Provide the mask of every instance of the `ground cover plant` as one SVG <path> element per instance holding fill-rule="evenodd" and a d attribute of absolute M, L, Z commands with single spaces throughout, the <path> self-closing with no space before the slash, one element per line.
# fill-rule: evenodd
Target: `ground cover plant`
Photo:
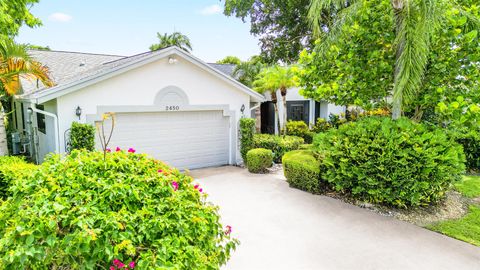
<path fill-rule="evenodd" d="M 192 178 L 145 155 L 135 153 L 135 149 L 107 151 L 105 160 L 103 152 L 74 151 L 65 157 L 54 155 L 48 158 L 28 180 L 16 182 L 10 189 L 12 195 L 0 207 L 0 264 L 2 269 L 109 269 L 113 262 L 133 263 L 136 269 L 219 269 L 228 259 L 238 241 L 230 237 L 231 227 L 225 228 L 220 224 L 216 206 L 206 202 L 202 188 L 192 183 Z"/>

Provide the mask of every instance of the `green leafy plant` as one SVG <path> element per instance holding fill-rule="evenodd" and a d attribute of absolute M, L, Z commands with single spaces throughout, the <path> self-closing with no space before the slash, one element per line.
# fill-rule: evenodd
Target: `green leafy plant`
<path fill-rule="evenodd" d="M 312 143 L 314 134 L 315 133 L 311 132 L 307 124 L 303 121 L 288 121 L 286 125 L 286 131 L 287 135 L 300 137 L 303 138 L 305 143 L 310 144 Z"/>
<path fill-rule="evenodd" d="M 92 152 L 95 148 L 95 129 L 92 125 L 73 122 L 71 126 L 70 133 L 70 143 L 71 151 L 76 149 L 81 150 L 79 149 L 84 149 Z"/>
<path fill-rule="evenodd" d="M 384 117 L 369 117 L 350 123 L 317 135 L 314 140 L 315 149 L 321 158 L 321 177 L 333 188 L 339 191 L 350 194 L 355 198 L 371 202 L 403 207 L 424 205 L 436 202 L 443 197 L 446 191 L 455 181 L 460 179 L 464 169 L 465 158 L 461 146 L 448 137 L 442 130 L 425 126 L 404 118 L 395 121 Z"/>
<path fill-rule="evenodd" d="M 315 124 L 312 128 L 312 132 L 317 133 L 319 133 L 327 131 L 332 128 L 331 124 L 326 120 L 323 118 L 318 118 Z"/>
<path fill-rule="evenodd" d="M 267 134 L 255 134 L 253 138 L 253 148 L 262 148 L 271 150 L 274 154 L 274 162 L 280 163 L 282 158 L 285 153 L 290 151 L 299 149 L 300 145 L 304 144 L 303 138 L 292 136 L 279 136 Z"/>
<path fill-rule="evenodd" d="M 267 168 L 271 167 L 273 163 L 273 152 L 270 150 L 265 149 L 261 148 L 258 148 L 248 151 L 247 156 L 247 167 L 250 173 L 265 173 L 267 170 Z"/>
<path fill-rule="evenodd" d="M 320 172 L 320 163 L 314 155 L 312 151 L 306 150 L 297 150 L 286 153 L 283 157 L 282 162 L 285 176 L 290 186 L 296 188 L 309 192 L 314 193 L 318 193 L 321 191 Z"/>
<path fill-rule="evenodd" d="M 466 156 L 466 166 L 468 170 L 473 171 L 480 171 L 480 135 L 479 131 L 473 130 L 457 130 L 454 134 L 455 140 L 463 146 L 463 149 Z"/>
<path fill-rule="evenodd" d="M 0 207 L 0 264 L 3 269 L 108 269 L 114 259 L 125 262 L 134 262 L 139 269 L 218 269 L 227 261 L 238 242 L 230 236 L 231 227 L 224 228 L 219 221 L 218 208 L 205 200 L 206 196 L 198 185 L 194 185 L 192 178 L 148 156 L 118 149 L 118 151 L 108 153 L 105 161 L 103 152 L 76 150 L 64 157 L 57 155 L 50 156 L 28 180 L 15 183 L 11 188 L 12 194 Z"/>
<path fill-rule="evenodd" d="M 253 145 L 253 137 L 255 133 L 255 119 L 249 118 L 244 118 L 240 119 L 240 144 L 241 150 L 240 148 L 241 155 L 244 161 L 246 161 L 247 157 L 247 152 L 254 148 Z"/>
<path fill-rule="evenodd" d="M 35 164 L 27 163 L 22 157 L 8 156 L 0 156 L 0 199 L 4 199 L 11 195 L 9 191 L 10 186 L 16 182 L 20 182 L 24 181 L 27 177 L 35 172 L 37 168 Z"/>

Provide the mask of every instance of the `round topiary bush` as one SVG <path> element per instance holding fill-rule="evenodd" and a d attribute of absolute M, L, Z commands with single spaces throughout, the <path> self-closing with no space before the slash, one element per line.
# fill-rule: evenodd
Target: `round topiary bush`
<path fill-rule="evenodd" d="M 321 177 L 338 191 L 349 193 L 354 197 L 366 201 L 402 207 L 425 205 L 438 201 L 442 197 L 453 182 L 460 178 L 465 169 L 464 165 L 465 159 L 461 146 L 448 137 L 442 130 L 427 127 L 407 119 L 392 120 L 384 117 L 368 117 L 359 121 L 340 126 L 338 130 L 332 130 L 316 136 L 314 141 L 315 149 L 321 158 Z"/>
<path fill-rule="evenodd" d="M 230 237 L 231 228 L 224 229 L 220 223 L 217 207 L 205 201 L 206 196 L 198 186 L 192 184 L 192 178 L 145 155 L 122 151 L 107 153 L 105 161 L 102 152 L 75 151 L 66 157 L 52 156 L 45 161 L 31 178 L 10 188 L 13 194 L 0 208 L 0 264 L 2 269 L 109 269 L 114 265 L 128 264 L 138 269 L 218 269 L 228 260 L 230 253 L 237 245 L 237 240 Z"/>
<path fill-rule="evenodd" d="M 312 151 L 306 150 L 297 150 L 286 153 L 283 157 L 282 162 L 285 176 L 290 186 L 296 188 L 309 192 L 314 193 L 318 193 L 321 191 L 320 172 L 320 162 L 317 160 Z"/>
<path fill-rule="evenodd" d="M 271 167 L 273 163 L 273 152 L 270 150 L 265 149 L 261 148 L 258 148 L 248 151 L 247 156 L 247 167 L 250 173 L 263 173 L 267 171 L 267 168 Z"/>

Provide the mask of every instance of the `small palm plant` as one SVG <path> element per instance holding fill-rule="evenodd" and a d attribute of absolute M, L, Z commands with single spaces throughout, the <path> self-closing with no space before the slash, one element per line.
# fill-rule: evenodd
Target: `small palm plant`
<path fill-rule="evenodd" d="M 54 85 L 53 81 L 49 76 L 49 69 L 45 66 L 31 58 L 27 51 L 27 46 L 25 45 L 17 44 L 13 41 L 9 39 L 0 40 L 0 89 L 2 95 L 11 96 L 16 95 L 21 88 L 20 81 L 21 77 L 30 80 L 39 80 L 45 87 L 50 87 Z M 0 132 L 4 137 L 0 139 L 5 142 L 7 142 L 6 137 L 5 126 L 3 122 L 4 116 L 3 111 L 0 115 Z M 4 155 L 8 154 L 8 149 L 6 143 L 4 143 L 0 145 L 0 155 Z"/>
<path fill-rule="evenodd" d="M 286 135 L 286 131 L 285 126 L 287 119 L 287 104 L 286 97 L 289 89 L 298 85 L 296 74 L 295 73 L 297 68 L 294 66 L 273 66 L 262 70 L 253 84 L 256 92 L 263 93 L 271 93 L 272 101 L 274 105 L 276 117 L 278 120 L 279 116 L 277 103 L 278 101 L 277 94 L 277 90 L 279 90 L 282 97 L 283 105 L 283 113 L 282 117 L 283 121 L 281 126 L 279 121 L 277 121 L 278 125 L 278 131 L 283 130 L 284 135 Z"/>

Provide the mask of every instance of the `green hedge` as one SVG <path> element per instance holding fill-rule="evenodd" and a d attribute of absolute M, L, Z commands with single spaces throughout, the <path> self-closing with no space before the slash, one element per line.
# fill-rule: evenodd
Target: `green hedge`
<path fill-rule="evenodd" d="M 73 122 L 71 126 L 70 133 L 70 148 L 71 146 L 70 152 L 76 149 L 80 150 L 85 149 L 92 152 L 95 148 L 95 129 L 92 125 Z"/>
<path fill-rule="evenodd" d="M 286 129 L 287 135 L 300 137 L 303 138 L 305 143 L 310 144 L 311 144 L 313 140 L 313 136 L 316 134 L 311 131 L 310 132 L 309 126 L 303 121 L 288 121 L 286 125 Z"/>
<path fill-rule="evenodd" d="M 425 205 L 435 202 L 442 198 L 453 182 L 460 179 L 465 169 L 464 164 L 465 158 L 461 146 L 446 135 L 442 129 L 432 129 L 404 118 L 394 121 L 389 118 L 375 117 L 368 117 L 358 121 L 340 126 L 338 130 L 334 129 L 317 135 L 314 141 L 315 149 L 322 158 L 321 163 L 322 179 L 326 180 L 336 190 L 349 193 L 356 198 L 375 203 L 381 203 L 401 207 Z"/>
<path fill-rule="evenodd" d="M 463 149 L 466 156 L 466 166 L 468 170 L 473 171 L 480 172 L 480 131 L 474 131 L 456 132 L 455 140 L 463 146 Z"/>
<path fill-rule="evenodd" d="M 253 144 L 254 148 L 262 148 L 271 150 L 274 154 L 274 162 L 280 163 L 282 158 L 285 153 L 293 150 L 297 150 L 304 142 L 303 138 L 292 136 L 279 136 L 267 134 L 255 134 L 253 138 Z"/>
<path fill-rule="evenodd" d="M 253 149 L 248 152 L 247 155 L 247 167 L 250 172 L 255 173 L 263 173 L 267 171 L 267 168 L 271 167 L 273 163 L 273 152 L 270 150 L 265 149 L 261 148 L 256 148 L 258 149 Z"/>
<path fill-rule="evenodd" d="M 318 193 L 321 191 L 320 172 L 320 162 L 317 160 L 312 151 L 306 150 L 297 150 L 289 152 L 284 155 L 282 160 L 284 172 L 284 174 L 290 186 L 296 188 L 313 193 Z"/>
<path fill-rule="evenodd" d="M 206 201 L 204 191 L 192 182 L 192 178 L 146 155 L 130 153 L 123 151 L 108 153 L 104 162 L 104 152 L 75 151 L 64 157 L 55 154 L 46 159 L 37 172 L 24 183 L 18 183 L 12 186 L 13 194 L 0 207 L 0 269 L 109 269 L 115 259 L 128 263 L 133 261 L 138 269 L 218 269 L 225 264 L 237 243 L 230 235 L 232 228 L 222 226 L 217 207 Z"/>
<path fill-rule="evenodd" d="M 254 148 L 253 137 L 255 133 L 255 126 L 256 120 L 251 118 L 243 118 L 241 119 L 240 120 L 240 138 L 241 150 L 240 150 L 242 158 L 243 158 L 244 162 L 246 162 L 247 154 L 247 152 Z"/>
<path fill-rule="evenodd" d="M 0 199 L 4 199 L 11 195 L 9 191 L 10 186 L 14 184 L 16 181 L 20 182 L 25 181 L 28 176 L 33 174 L 36 171 L 37 167 L 36 165 L 26 162 L 23 157 L 9 156 L 0 156 Z"/>

